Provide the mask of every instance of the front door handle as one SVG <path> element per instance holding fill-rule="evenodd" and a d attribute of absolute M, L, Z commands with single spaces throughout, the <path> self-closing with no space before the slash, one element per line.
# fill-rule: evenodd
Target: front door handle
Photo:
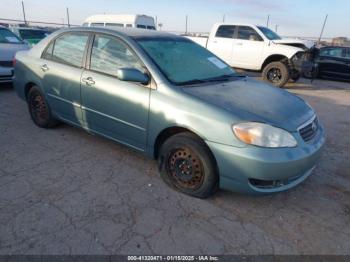
<path fill-rule="evenodd" d="M 45 64 L 41 66 L 41 70 L 44 72 L 48 71 L 49 69 L 49 67 Z"/>
<path fill-rule="evenodd" d="M 86 77 L 88 78 L 83 78 L 82 81 L 88 85 L 90 86 L 95 84 L 95 82 L 92 77 Z"/>
<path fill-rule="evenodd" d="M 242 46 L 244 44 L 242 43 L 237 43 L 236 45 Z"/>

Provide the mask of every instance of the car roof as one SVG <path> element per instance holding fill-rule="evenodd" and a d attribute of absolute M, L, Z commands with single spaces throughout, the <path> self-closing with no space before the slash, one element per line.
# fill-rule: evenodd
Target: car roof
<path fill-rule="evenodd" d="M 126 28 L 122 27 L 118 28 L 104 27 L 76 27 L 72 28 L 59 30 L 62 32 L 72 32 L 76 31 L 93 32 L 121 35 L 125 37 L 136 38 L 165 38 L 163 37 L 170 38 L 179 37 L 181 36 L 165 32 L 162 32 L 154 30 L 143 29 L 133 28 Z"/>

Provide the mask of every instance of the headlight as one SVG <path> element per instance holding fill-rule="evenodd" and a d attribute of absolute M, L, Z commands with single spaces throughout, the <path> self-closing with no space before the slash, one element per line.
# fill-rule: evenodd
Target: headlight
<path fill-rule="evenodd" d="M 261 123 L 253 122 L 247 122 L 245 123 L 241 123 L 233 126 L 233 131 L 236 136 L 240 140 L 245 143 L 263 147 L 275 148 L 280 147 L 294 147 L 298 145 L 294 137 L 288 132 L 282 129 L 274 127 L 270 125 Z"/>

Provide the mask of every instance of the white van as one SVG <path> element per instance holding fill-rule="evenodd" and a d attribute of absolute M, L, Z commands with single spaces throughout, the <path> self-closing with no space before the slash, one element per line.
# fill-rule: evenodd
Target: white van
<path fill-rule="evenodd" d="M 155 22 L 153 17 L 144 15 L 94 15 L 89 17 L 84 21 L 83 26 L 94 27 L 129 27 L 147 29 L 152 30 L 156 30 Z"/>

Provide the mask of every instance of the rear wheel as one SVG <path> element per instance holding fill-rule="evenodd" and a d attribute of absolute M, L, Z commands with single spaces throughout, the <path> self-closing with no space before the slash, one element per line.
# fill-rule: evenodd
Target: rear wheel
<path fill-rule="evenodd" d="M 180 133 L 166 140 L 161 147 L 158 159 L 159 168 L 161 176 L 165 183 L 171 187 L 183 193 L 200 198 L 206 198 L 215 192 L 218 186 L 218 176 L 216 170 L 216 164 L 207 146 L 198 138 L 190 133 Z"/>
<path fill-rule="evenodd" d="M 27 97 L 28 108 L 32 119 L 35 124 L 40 127 L 45 128 L 49 128 L 54 126 L 58 123 L 56 119 L 54 119 L 51 113 L 51 111 L 48 104 L 47 103 L 45 98 L 38 87 L 34 86 L 30 90 Z"/>
<path fill-rule="evenodd" d="M 275 86 L 278 87 L 283 87 L 288 81 L 290 77 L 290 73 L 288 67 L 285 63 L 281 62 L 273 62 L 267 65 L 266 65 L 263 71 L 262 75 L 264 80 L 269 82 Z"/>

